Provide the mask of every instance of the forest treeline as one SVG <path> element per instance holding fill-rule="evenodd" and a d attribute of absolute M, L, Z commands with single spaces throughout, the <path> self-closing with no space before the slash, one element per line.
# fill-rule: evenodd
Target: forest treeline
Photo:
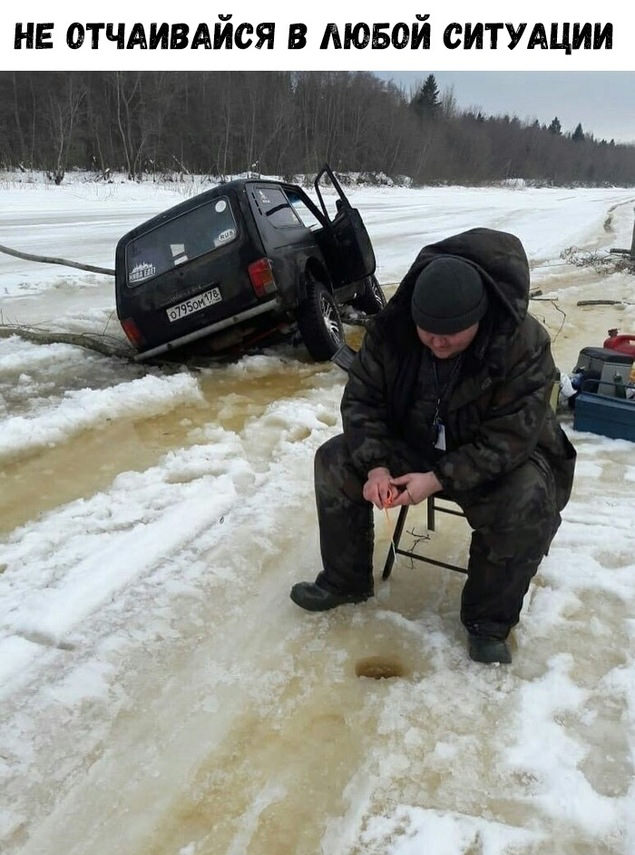
<path fill-rule="evenodd" d="M 69 168 L 124 172 L 138 180 L 148 173 L 177 172 L 223 176 L 248 170 L 284 176 L 315 172 L 326 160 L 337 170 L 408 176 L 417 184 L 442 182 L 477 184 L 516 178 L 547 184 L 635 184 L 635 146 L 595 139 L 579 125 L 573 132 L 564 132 L 557 117 L 548 125 L 524 122 L 515 116 L 486 116 L 475 110 L 458 110 L 452 89 L 441 94 L 431 74 L 410 94 L 368 72 L 266 72 L 0 72 L 0 167 L 44 170 L 59 183 Z"/>

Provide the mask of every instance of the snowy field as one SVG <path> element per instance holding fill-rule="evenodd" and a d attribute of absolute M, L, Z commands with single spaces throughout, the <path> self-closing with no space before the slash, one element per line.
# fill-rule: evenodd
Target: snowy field
<path fill-rule="evenodd" d="M 372 602 L 319 615 L 302 612 L 287 597 L 292 582 L 314 578 L 320 563 L 311 484 L 314 449 L 339 430 L 339 403 L 345 376 L 336 366 L 311 364 L 302 349 L 288 344 L 205 370 L 140 366 L 63 344 L 38 345 L 13 337 L 0 340 L 0 844 L 3 855 L 549 855 L 633 855 L 635 851 L 635 620 L 635 444 L 567 430 L 579 452 L 576 486 L 559 534 L 527 596 L 521 623 L 513 633 L 511 667 L 482 666 L 469 661 L 458 616 L 461 576 L 401 559 Z M 581 347 L 601 344 L 609 327 L 635 333 L 635 278 L 623 273 L 602 274 L 565 263 L 559 255 L 567 246 L 600 253 L 631 244 L 635 189 L 447 188 L 350 190 L 375 243 L 379 279 L 389 295 L 423 244 L 478 225 L 510 230 L 524 241 L 543 300 L 531 304 L 552 335 L 558 367 L 569 372 Z M 129 228 L 185 197 L 192 187 L 74 181 L 60 187 L 22 184 L 5 175 L 0 178 L 0 244 L 112 268 L 116 241 Z M 111 278 L 0 256 L 1 320 L 118 334 Z M 460 561 L 469 537 L 464 520 L 442 517 L 430 548 Z M 374 657 L 402 676 L 376 681 L 355 673 Z M 389 540 L 388 522 L 377 514 L 376 574 L 379 578 Z M 582 308 L 579 299 L 623 300 L 627 304 Z"/>

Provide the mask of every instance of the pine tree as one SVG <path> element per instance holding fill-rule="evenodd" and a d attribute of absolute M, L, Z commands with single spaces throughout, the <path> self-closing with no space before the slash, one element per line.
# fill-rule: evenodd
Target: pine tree
<path fill-rule="evenodd" d="M 577 142 L 584 141 L 585 137 L 581 123 L 578 123 L 574 131 L 571 139 Z"/>
<path fill-rule="evenodd" d="M 555 116 L 548 128 L 551 133 L 558 136 L 562 134 L 561 124 L 557 116 Z"/>
<path fill-rule="evenodd" d="M 422 85 L 414 96 L 411 101 L 411 105 L 415 112 L 422 117 L 435 117 L 439 112 L 441 107 L 441 103 L 439 99 L 439 91 L 434 74 L 429 74 Z"/>

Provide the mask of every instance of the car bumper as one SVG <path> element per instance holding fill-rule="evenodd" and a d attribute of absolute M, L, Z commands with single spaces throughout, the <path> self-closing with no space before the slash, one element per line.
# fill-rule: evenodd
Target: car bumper
<path fill-rule="evenodd" d="M 136 354 L 135 361 L 141 362 L 173 350 L 190 343 L 246 321 L 265 313 L 280 309 L 279 299 L 273 299 L 237 314 L 174 339 L 170 341 Z"/>

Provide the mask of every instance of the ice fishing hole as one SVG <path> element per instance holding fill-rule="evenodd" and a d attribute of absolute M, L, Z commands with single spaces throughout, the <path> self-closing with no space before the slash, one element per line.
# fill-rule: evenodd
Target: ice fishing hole
<path fill-rule="evenodd" d="M 356 664 L 355 670 L 356 676 L 371 678 L 377 680 L 395 678 L 406 676 L 406 668 L 397 660 L 379 656 L 374 656 L 359 660 Z"/>

